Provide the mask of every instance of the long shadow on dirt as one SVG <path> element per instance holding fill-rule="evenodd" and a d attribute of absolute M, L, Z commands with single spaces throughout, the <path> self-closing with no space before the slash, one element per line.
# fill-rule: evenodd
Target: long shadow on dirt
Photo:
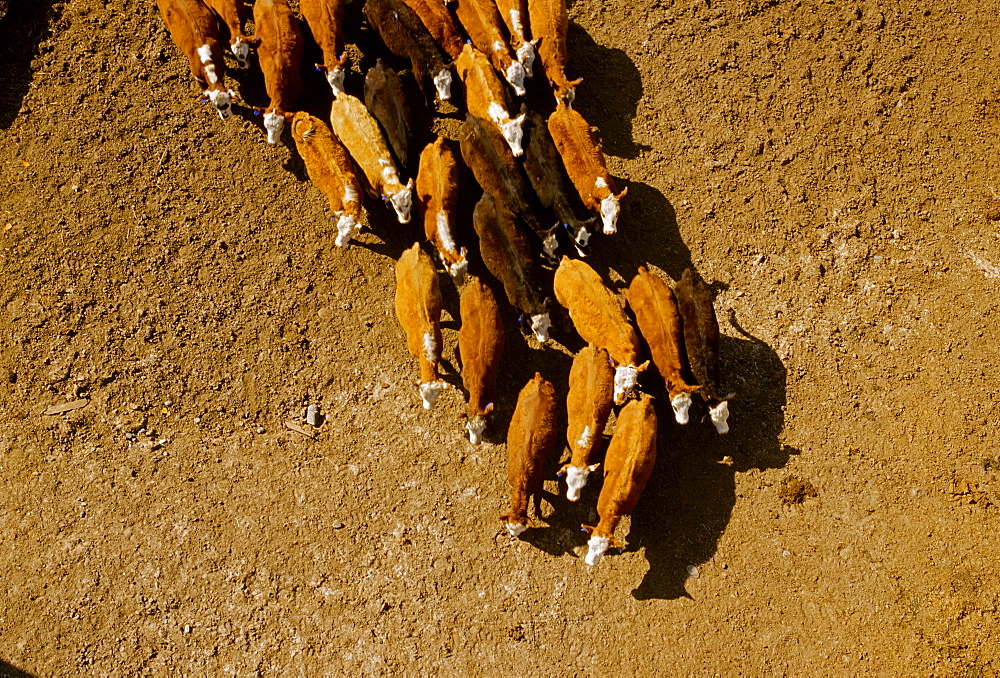
<path fill-rule="evenodd" d="M 779 438 L 784 422 L 786 370 L 776 353 L 767 344 L 747 334 L 731 316 L 728 323 L 744 338 L 722 337 L 723 374 L 733 377 L 723 385 L 737 393 L 731 402 L 730 433 L 720 437 L 709 422 L 704 420 L 704 408 L 692 409 L 691 423 L 680 427 L 660 410 L 659 454 L 653 475 L 633 516 L 626 549 L 633 550 L 644 547 L 650 569 L 633 594 L 636 599 L 672 599 L 688 595 L 684 586 L 688 577 L 697 575 L 695 568 L 712 558 L 729 521 L 736 502 L 735 475 L 755 469 L 763 471 L 783 467 L 797 450 L 780 444 Z"/>
<path fill-rule="evenodd" d="M 583 81 L 578 87 L 573 105 L 591 125 L 597 127 L 604 151 L 609 154 L 624 158 L 635 158 L 650 147 L 636 145 L 632 137 L 632 121 L 636 114 L 638 102 L 643 94 L 641 75 L 632 60 L 623 50 L 606 47 L 595 42 L 581 26 L 571 22 L 567 38 L 572 71 L 569 77 L 582 77 Z"/>
<path fill-rule="evenodd" d="M 52 0 L 31 0 L 11 3 L 9 10 L 0 23 L 0 72 L 0 129 L 8 129 L 18 114 L 32 79 L 32 63 L 36 58 L 37 47 L 49 32 L 50 23 L 56 20 Z"/>
<path fill-rule="evenodd" d="M 17 668 L 2 660 L 0 660 L 0 678 L 33 678 L 33 675 Z"/>

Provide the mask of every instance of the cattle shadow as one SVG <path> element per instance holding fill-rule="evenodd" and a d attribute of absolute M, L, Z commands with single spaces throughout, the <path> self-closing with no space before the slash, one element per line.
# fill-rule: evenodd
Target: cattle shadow
<path fill-rule="evenodd" d="M 0 22 L 0 72 L 0 129 L 9 129 L 19 113 L 33 77 L 32 63 L 37 57 L 38 45 L 50 34 L 50 27 L 58 18 L 60 12 L 53 8 L 53 0 L 15 1 L 10 4 L 6 15 Z"/>
<path fill-rule="evenodd" d="M 730 434 L 719 436 L 707 418 L 704 404 L 697 400 L 688 426 L 679 426 L 674 423 L 668 408 L 660 408 L 658 439 L 659 454 L 654 472 L 632 518 L 626 549 L 632 551 L 644 548 L 650 569 L 632 594 L 638 600 L 690 597 L 685 588 L 690 568 L 703 564 L 715 555 L 719 541 L 729 522 L 736 500 L 736 474 L 755 469 L 762 471 L 784 467 L 791 455 L 798 454 L 798 450 L 781 444 L 779 437 L 784 425 L 784 407 L 786 403 L 786 369 L 773 349 L 744 330 L 732 314 L 727 323 L 740 337 L 722 336 L 720 350 L 723 362 L 724 387 L 737 393 L 730 403 Z"/>
<path fill-rule="evenodd" d="M 0 659 L 0 678 L 34 678 L 33 674 L 31 674 L 16 667 Z"/>
<path fill-rule="evenodd" d="M 572 70 L 567 77 L 582 77 L 583 81 L 577 88 L 573 107 L 579 111 L 590 125 L 598 127 L 604 153 L 629 159 L 638 157 L 641 152 L 651 150 L 649 146 L 634 143 L 632 132 L 632 121 L 636 114 L 638 103 L 643 94 L 641 74 L 628 54 L 620 49 L 606 47 L 595 42 L 582 27 L 570 21 L 567 40 Z"/>

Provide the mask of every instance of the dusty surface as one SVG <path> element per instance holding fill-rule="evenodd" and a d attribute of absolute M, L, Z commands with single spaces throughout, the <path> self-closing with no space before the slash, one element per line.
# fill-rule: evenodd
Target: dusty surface
<path fill-rule="evenodd" d="M 1000 668 L 998 365 L 1000 62 L 1000 14 L 983 2 L 917 3 L 576 1 L 570 9 L 572 73 L 586 76 L 576 106 L 601 130 L 612 171 L 630 189 L 618 236 L 595 241 L 594 267 L 616 284 L 645 262 L 676 279 L 691 264 L 717 290 L 727 384 L 734 392 L 730 436 L 718 438 L 708 424 L 663 425 L 656 471 L 636 514 L 618 529 L 630 547 L 589 571 L 580 556 L 597 489 L 589 486 L 580 504 L 546 503 L 544 526 L 518 541 L 502 534 L 498 515 L 507 505 L 503 434 L 517 390 L 538 369 L 564 392 L 570 358 L 558 348 L 535 350 L 511 333 L 494 425 L 480 449 L 462 438 L 458 389 L 425 413 L 409 385 L 417 377 L 392 311 L 393 259 L 418 236 L 370 203 L 375 229 L 346 251 L 334 248 L 326 205 L 289 146 L 267 147 L 259 120 L 245 113 L 225 123 L 197 102 L 187 69 L 150 1 L 13 2 L 0 35 L 0 673 L 199 674 L 433 673 L 598 674 L 742 672 L 996 674 Z M 329 417 L 313 440 L 283 427 L 316 402 Z M 457 293 L 445 279 L 449 378 L 455 381 Z M 816 489 L 800 503 L 781 500 L 790 475 Z M 245 77 L 235 87 L 259 104 L 260 83 Z M 41 411 L 80 398 L 87 406 L 55 416 Z M 373 60 L 370 32 L 351 35 Z M 317 79 L 311 106 L 321 111 L 326 93 Z M 556 338 L 572 351 L 580 341 L 563 330 Z M 546 488 L 556 492 L 553 459 Z"/>

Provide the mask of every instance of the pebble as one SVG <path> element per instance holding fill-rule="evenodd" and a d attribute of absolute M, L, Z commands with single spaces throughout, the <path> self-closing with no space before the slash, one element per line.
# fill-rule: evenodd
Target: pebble
<path fill-rule="evenodd" d="M 686 569 L 690 577 L 694 578 L 696 579 L 700 577 L 700 573 L 698 568 L 693 565 L 688 565 Z"/>
<path fill-rule="evenodd" d="M 190 633 L 192 629 L 193 628 L 189 625 L 185 625 L 183 628 L 184 633 Z"/>
<path fill-rule="evenodd" d="M 173 405 L 173 401 L 172 400 L 168 400 L 164 402 L 164 406 L 169 407 Z"/>
<path fill-rule="evenodd" d="M 306 423 L 314 427 L 318 427 L 320 423 L 320 419 L 319 408 L 315 403 L 308 406 L 306 414 Z"/>
<path fill-rule="evenodd" d="M 201 418 L 199 417 L 195 417 L 193 421 L 196 424 L 200 424 L 201 422 Z"/>
<path fill-rule="evenodd" d="M 256 433 L 259 434 L 263 434 L 266 432 L 264 428 L 265 427 L 257 427 L 256 429 Z"/>
<path fill-rule="evenodd" d="M 340 521 L 334 521 L 332 524 L 333 529 L 341 529 L 345 527 L 345 524 Z"/>

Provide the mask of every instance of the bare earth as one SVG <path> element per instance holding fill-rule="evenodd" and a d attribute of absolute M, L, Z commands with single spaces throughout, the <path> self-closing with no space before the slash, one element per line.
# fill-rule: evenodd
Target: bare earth
<path fill-rule="evenodd" d="M 892 674 L 997 675 L 1000 670 L 1000 453 L 998 449 L 1000 229 L 1000 12 L 988 3 L 576 0 L 570 8 L 570 75 L 584 76 L 575 105 L 600 131 L 611 170 L 629 189 L 617 236 L 595 239 L 591 264 L 618 288 L 643 263 L 676 279 L 691 265 L 712 285 L 722 326 L 726 387 L 736 392 L 728 437 L 696 418 L 683 429 L 662 416 L 657 468 L 635 515 L 618 528 L 629 547 L 589 570 L 581 557 L 600 485 L 592 482 L 578 505 L 556 497 L 559 460 L 551 459 L 542 527 L 512 540 L 497 517 L 507 506 L 505 432 L 518 390 L 538 369 L 565 395 L 570 356 L 581 341 L 563 324 L 545 351 L 510 333 L 495 420 L 482 447 L 472 447 L 463 436 L 461 389 L 449 390 L 429 413 L 410 386 L 418 375 L 392 311 L 394 259 L 420 235 L 417 223 L 401 228 L 378 202 L 369 203 L 373 228 L 347 250 L 337 249 L 325 199 L 308 181 L 290 143 L 268 148 L 261 124 L 245 107 L 227 123 L 198 102 L 189 72 L 152 2 L 131 0 L 14 0 L 0 33 L 0 675 L 342 674 Z M 360 94 L 363 71 L 382 55 L 355 2 L 349 10 L 354 58 L 347 88 Z M 444 277 L 447 378 L 456 384 L 457 291 Z M 316 402 L 327 418 L 313 440 L 284 426 Z M 240 76 L 233 86 L 252 104 L 263 105 L 259 76 Z M 329 102 L 325 83 L 314 72 L 306 105 L 319 114 Z M 450 107 L 435 127 L 453 136 L 460 114 Z M 86 406 L 52 416 L 41 411 L 80 398 Z"/>

